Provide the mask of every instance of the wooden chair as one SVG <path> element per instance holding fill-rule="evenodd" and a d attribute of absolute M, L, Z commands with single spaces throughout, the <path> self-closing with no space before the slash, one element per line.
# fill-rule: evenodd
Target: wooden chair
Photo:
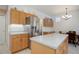
<path fill-rule="evenodd" d="M 77 43 L 76 45 L 76 32 L 74 31 L 70 31 L 66 34 L 68 34 L 68 42 L 74 44 L 76 48 Z"/>

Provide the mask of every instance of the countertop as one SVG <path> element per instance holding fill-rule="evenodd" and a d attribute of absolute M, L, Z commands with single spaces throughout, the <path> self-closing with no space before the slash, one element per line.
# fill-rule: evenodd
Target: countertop
<path fill-rule="evenodd" d="M 10 25 L 9 26 L 9 30 L 8 31 L 10 35 L 23 34 L 29 34 L 31 30 L 30 25 L 26 25 L 18 24 L 12 24 Z"/>
<path fill-rule="evenodd" d="M 42 32 L 53 32 L 54 31 L 53 27 L 42 27 Z"/>
<path fill-rule="evenodd" d="M 8 34 L 12 35 L 21 34 L 30 34 L 27 32 L 22 32 L 24 31 L 18 32 L 19 31 L 15 32 L 11 32 Z"/>
<path fill-rule="evenodd" d="M 34 41 L 38 43 L 42 44 L 54 49 L 56 49 L 60 46 L 58 45 L 61 45 L 63 41 L 64 43 L 65 37 L 66 39 L 68 35 L 66 34 L 62 34 L 55 33 L 47 35 L 38 36 L 30 38 L 30 40 Z"/>

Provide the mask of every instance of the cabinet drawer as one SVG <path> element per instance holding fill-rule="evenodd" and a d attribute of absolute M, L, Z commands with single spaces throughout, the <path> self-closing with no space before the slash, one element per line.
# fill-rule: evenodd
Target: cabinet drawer
<path fill-rule="evenodd" d="M 11 38 L 20 38 L 22 36 L 19 34 L 15 35 L 12 35 Z"/>
<path fill-rule="evenodd" d="M 12 35 L 11 38 L 12 39 L 18 38 L 17 35 Z"/>
<path fill-rule="evenodd" d="M 52 34 L 52 32 L 43 32 L 43 35 Z"/>
<path fill-rule="evenodd" d="M 10 48 L 11 52 L 15 52 L 21 49 L 20 42 L 20 40 L 16 37 L 14 35 L 10 42 Z M 14 37 L 15 37 L 15 38 L 14 39 Z"/>
<path fill-rule="evenodd" d="M 28 38 L 28 34 L 21 34 L 20 37 L 23 38 Z"/>

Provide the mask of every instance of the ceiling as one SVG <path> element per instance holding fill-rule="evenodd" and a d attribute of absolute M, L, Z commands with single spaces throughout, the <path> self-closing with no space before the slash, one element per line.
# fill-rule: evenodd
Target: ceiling
<path fill-rule="evenodd" d="M 69 13 L 70 11 L 74 11 L 79 10 L 79 5 L 26 5 L 26 7 L 28 7 L 36 9 L 40 11 L 49 15 L 49 16 L 56 15 L 61 13 L 65 13 L 65 8 L 68 8 Z M 0 9 L 2 9 L 6 11 L 8 7 L 8 5 L 0 5 Z"/>
<path fill-rule="evenodd" d="M 28 7 L 34 8 L 49 15 L 50 16 L 62 13 L 65 13 L 65 8 L 68 8 L 68 11 L 74 11 L 79 10 L 79 6 L 77 5 L 31 5 Z"/>

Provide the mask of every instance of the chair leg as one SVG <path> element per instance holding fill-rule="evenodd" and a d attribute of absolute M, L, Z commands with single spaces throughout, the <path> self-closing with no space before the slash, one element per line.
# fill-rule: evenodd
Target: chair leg
<path fill-rule="evenodd" d="M 78 42 L 74 42 L 76 48 L 77 43 Z"/>
<path fill-rule="evenodd" d="M 75 41 L 74 40 L 73 43 L 76 48 L 77 43 Z"/>
<path fill-rule="evenodd" d="M 76 44 L 75 42 L 75 46 L 76 48 Z"/>

